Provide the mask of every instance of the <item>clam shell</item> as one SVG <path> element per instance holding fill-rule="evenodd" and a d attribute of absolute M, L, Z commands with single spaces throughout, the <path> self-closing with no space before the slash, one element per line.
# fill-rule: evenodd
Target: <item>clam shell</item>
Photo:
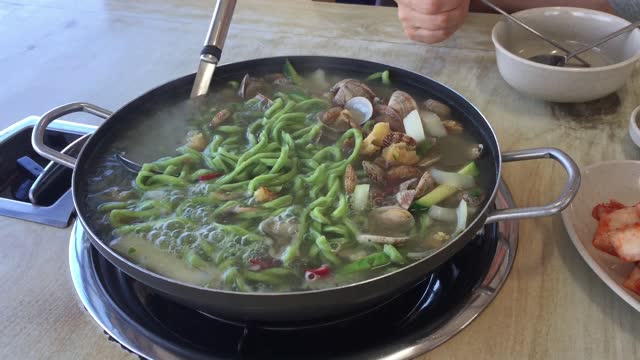
<path fill-rule="evenodd" d="M 440 117 L 444 117 L 445 118 L 450 116 L 451 115 L 451 111 L 450 107 L 439 101 L 433 99 L 429 99 L 424 102 L 424 104 L 425 108 L 430 111 L 436 114 Z"/>
<path fill-rule="evenodd" d="M 372 117 L 373 113 L 373 106 L 370 100 L 362 96 L 358 96 L 350 99 L 345 104 L 344 108 L 350 111 L 359 124 L 362 125 Z"/>
<path fill-rule="evenodd" d="M 407 144 L 410 149 L 415 149 L 417 145 L 415 139 L 408 135 L 404 133 L 400 132 L 391 132 L 384 137 L 383 142 L 383 147 L 387 147 L 393 144 L 403 142 Z"/>
<path fill-rule="evenodd" d="M 395 110 L 398 115 L 403 119 L 412 111 L 417 109 L 417 105 L 414 99 L 408 93 L 401 91 L 395 91 L 391 96 L 389 100 L 388 106 L 394 110 Z"/>
<path fill-rule="evenodd" d="M 357 184 L 357 176 L 355 171 L 351 165 L 348 165 L 346 168 L 344 178 L 344 184 L 345 192 L 349 194 L 353 193 Z"/>
<path fill-rule="evenodd" d="M 337 106 L 343 106 L 351 99 L 355 97 L 364 97 L 370 101 L 372 101 L 376 96 L 374 92 L 366 85 L 360 81 L 353 79 L 344 79 L 333 86 L 330 91 L 333 95 L 334 93 L 333 104 Z"/>
<path fill-rule="evenodd" d="M 386 183 L 386 178 L 384 170 L 376 164 L 368 161 L 362 161 L 362 165 L 367 175 L 372 182 L 376 184 L 384 186 Z"/>
<path fill-rule="evenodd" d="M 436 183 L 429 172 L 425 170 L 425 172 L 421 177 L 416 188 L 416 197 L 420 198 L 421 197 L 425 195 L 436 187 Z"/>
<path fill-rule="evenodd" d="M 371 210 L 368 216 L 368 220 L 370 231 L 375 234 L 385 235 L 394 234 L 402 234 L 407 233 L 415 224 L 415 220 L 412 214 L 408 211 L 398 206 L 386 206 Z"/>

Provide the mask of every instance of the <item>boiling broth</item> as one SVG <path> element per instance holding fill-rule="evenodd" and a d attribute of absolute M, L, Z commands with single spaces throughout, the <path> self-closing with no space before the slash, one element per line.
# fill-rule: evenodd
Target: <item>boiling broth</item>
<path fill-rule="evenodd" d="M 455 238 L 477 213 L 485 199 L 490 178 L 481 158 L 482 146 L 451 114 L 445 104 L 425 105 L 418 94 L 401 93 L 388 82 L 387 74 L 368 80 L 353 76 L 348 85 L 334 86 L 350 76 L 319 71 L 301 77 L 294 70 L 286 75 L 272 74 L 259 78 L 237 79 L 221 87 L 196 105 L 187 101 L 143 120 L 105 154 L 88 184 L 90 216 L 97 225 L 96 232 L 117 252 L 151 271 L 195 285 L 237 291 L 289 292 L 328 288 L 360 281 L 396 270 L 422 258 Z M 355 97 L 366 98 L 374 109 L 372 119 L 363 124 L 353 122 L 361 113 L 352 108 L 345 110 L 344 101 Z M 124 150 L 131 159 L 146 163 L 138 175 L 128 174 L 112 156 Z M 417 140 L 404 132 L 407 117 L 415 109 L 425 138 Z M 423 119 L 436 113 L 435 129 L 446 130 L 435 138 Z M 416 96 L 401 107 L 391 106 L 400 95 Z"/>

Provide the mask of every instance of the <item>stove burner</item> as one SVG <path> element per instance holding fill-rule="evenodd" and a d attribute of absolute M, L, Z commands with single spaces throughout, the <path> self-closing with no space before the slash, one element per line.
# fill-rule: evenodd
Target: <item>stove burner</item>
<path fill-rule="evenodd" d="M 110 336 L 132 351 L 146 358 L 226 359 L 231 358 L 358 358 L 367 359 L 378 358 L 401 359 L 415 357 L 436 347 L 455 335 L 476 317 L 493 299 L 505 280 L 511 268 L 517 246 L 518 222 L 509 221 L 488 226 L 456 256 L 433 272 L 426 275 L 423 281 L 406 292 L 387 302 L 361 313 L 342 318 L 318 323 L 272 324 L 240 324 L 221 320 L 169 300 L 115 268 L 92 247 L 80 224 L 76 222 L 70 242 L 70 266 L 75 288 L 86 309 Z M 513 207 L 513 201 L 507 187 L 502 183 L 495 203 L 498 208 Z"/>
<path fill-rule="evenodd" d="M 0 205 L 0 215 L 12 217 L 44 224 L 60 227 L 68 226 L 74 207 L 70 187 L 72 170 L 48 161 L 36 153 L 31 146 L 31 135 L 33 127 L 40 118 L 33 116 L 22 120 L 6 129 L 0 131 Z M 94 131 L 96 127 L 64 121 L 57 121 L 50 126 L 45 139 L 48 144 L 55 149 L 66 153 L 79 151 L 85 139 L 84 135 Z"/>

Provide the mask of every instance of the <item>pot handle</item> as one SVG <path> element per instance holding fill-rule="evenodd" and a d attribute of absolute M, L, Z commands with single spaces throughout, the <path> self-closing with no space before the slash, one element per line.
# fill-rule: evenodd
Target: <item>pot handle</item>
<path fill-rule="evenodd" d="M 549 216 L 560 212 L 566 208 L 575 197 L 580 186 L 581 177 L 579 168 L 575 162 L 564 152 L 555 148 L 533 148 L 535 149 L 522 150 L 507 152 L 502 154 L 502 162 L 508 162 L 521 161 L 537 159 L 550 158 L 559 162 L 564 168 L 568 175 L 568 180 L 561 194 L 555 201 L 543 206 L 524 208 L 504 209 L 494 211 L 487 216 L 486 223 L 492 223 L 500 221 Z"/>
<path fill-rule="evenodd" d="M 55 150 L 44 144 L 44 139 L 47 127 L 50 123 L 59 118 L 66 115 L 77 112 L 83 112 L 91 114 L 101 118 L 106 119 L 111 116 L 112 112 L 97 106 L 88 103 L 79 102 L 63 105 L 53 109 L 44 114 L 36 124 L 32 133 L 31 142 L 34 149 L 37 153 L 47 159 L 68 167 L 73 169 L 76 164 L 76 158 L 70 156 Z"/>

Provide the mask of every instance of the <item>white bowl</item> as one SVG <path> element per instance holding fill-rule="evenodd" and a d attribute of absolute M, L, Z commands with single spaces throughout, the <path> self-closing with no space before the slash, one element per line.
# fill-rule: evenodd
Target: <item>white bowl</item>
<path fill-rule="evenodd" d="M 638 126 L 638 122 L 640 122 L 640 107 L 639 105 L 632 113 L 630 118 L 629 129 L 629 134 L 633 142 L 639 147 L 640 147 L 640 127 Z"/>
<path fill-rule="evenodd" d="M 640 202 L 640 161 L 610 161 L 597 163 L 581 169 L 581 186 L 576 196 L 572 202 L 562 213 L 562 218 L 565 226 L 576 249 L 596 275 L 620 297 L 639 312 L 640 310 L 640 296 L 625 288 L 622 284 L 634 267 L 634 263 L 626 263 L 615 257 L 593 247 L 592 242 L 593 236 L 598 226 L 598 222 L 591 217 L 591 211 L 595 205 L 612 199 L 617 200 L 626 205 L 632 205 Z"/>
<path fill-rule="evenodd" d="M 592 60 L 596 66 L 587 68 L 555 67 L 534 62 L 524 58 L 554 51 L 561 55 L 565 55 L 529 32 L 505 18 L 493 27 L 492 39 L 495 46 L 498 69 L 506 82 L 522 93 L 542 100 L 567 103 L 584 102 L 601 98 L 614 92 L 624 86 L 633 71 L 635 62 L 640 58 L 640 30 L 636 29 L 600 45 L 600 52 L 588 52 L 581 56 L 587 61 Z M 516 17 L 548 37 L 558 41 L 571 51 L 611 33 L 629 24 L 627 20 L 599 11 L 567 7 L 546 7 L 531 9 L 515 13 Z M 602 55 L 608 57 L 611 65 L 597 66 Z"/>

